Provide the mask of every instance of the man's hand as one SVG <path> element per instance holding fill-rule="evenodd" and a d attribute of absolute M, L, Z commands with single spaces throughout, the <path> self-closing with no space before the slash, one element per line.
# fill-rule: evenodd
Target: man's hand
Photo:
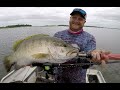
<path fill-rule="evenodd" d="M 102 64 L 105 64 L 109 58 L 106 56 L 111 53 L 109 52 L 111 51 L 99 50 L 93 50 L 92 52 L 91 50 L 92 60 L 94 62 L 98 62 Z"/>

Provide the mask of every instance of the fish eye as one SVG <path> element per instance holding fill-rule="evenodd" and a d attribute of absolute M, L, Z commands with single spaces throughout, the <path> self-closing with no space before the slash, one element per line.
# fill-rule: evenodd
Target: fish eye
<path fill-rule="evenodd" d="M 65 44 L 62 46 L 67 47 L 67 45 Z"/>

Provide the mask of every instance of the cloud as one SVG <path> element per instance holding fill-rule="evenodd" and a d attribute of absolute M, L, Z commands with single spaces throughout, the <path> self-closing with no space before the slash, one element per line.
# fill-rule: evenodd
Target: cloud
<path fill-rule="evenodd" d="M 95 13 L 94 16 L 98 17 L 102 19 L 109 20 L 109 21 L 112 20 L 119 21 L 120 19 L 120 8 L 116 7 L 113 7 L 109 8 L 107 7 L 105 8 L 101 11 Z"/>
<path fill-rule="evenodd" d="M 57 19 L 55 18 L 59 19 L 64 18 L 66 17 L 66 13 L 63 13 L 66 11 L 61 8 L 56 8 L 46 7 L 48 8 L 42 7 L 43 8 L 39 7 L 41 8 L 29 7 L 11 7 L 7 8 L 9 7 L 3 7 L 5 8 L 0 8 L 0 21 L 8 21 L 22 19 Z"/>
<path fill-rule="evenodd" d="M 119 22 L 120 18 L 120 12 L 119 7 L 0 7 L 0 25 L 4 24 L 5 26 L 5 24 L 20 23 L 27 23 L 27 24 L 31 23 L 35 25 L 35 24 L 39 25 L 42 23 L 38 23 L 41 21 L 47 24 L 51 23 L 53 24 L 60 23 L 60 24 L 64 23 L 68 23 L 69 18 L 70 14 L 74 8 L 80 8 L 84 9 L 87 13 L 87 23 L 101 23 L 100 20 L 108 23 L 112 23 L 112 21 L 117 22 L 115 21 Z M 102 23 L 102 24 L 104 23 L 102 21 Z"/>

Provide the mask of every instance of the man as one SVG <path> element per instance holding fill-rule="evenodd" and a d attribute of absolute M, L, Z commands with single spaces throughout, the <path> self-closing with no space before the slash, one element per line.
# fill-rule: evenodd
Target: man
<path fill-rule="evenodd" d="M 108 59 L 105 58 L 101 58 L 101 55 L 105 54 L 109 54 L 109 52 L 100 50 L 96 50 L 96 41 L 93 35 L 89 34 L 89 33 L 84 31 L 83 28 L 84 25 L 86 21 L 86 17 L 87 15 L 85 11 L 81 9 L 77 8 L 75 8 L 70 15 L 72 16 L 70 16 L 69 25 L 69 29 L 57 32 L 58 33 L 55 33 L 54 37 L 60 38 L 66 42 L 75 46 L 75 45 L 79 47 L 80 48 L 80 52 L 90 53 L 92 56 L 92 60 L 90 61 L 96 62 L 100 62 L 105 63 L 103 62 Z M 85 83 L 86 81 L 85 79 L 86 75 L 86 71 L 89 66 L 78 67 L 76 65 L 76 67 L 60 68 L 57 69 L 58 73 L 56 76 L 57 83 Z M 65 63 L 78 63 L 77 60 L 72 60 L 68 62 Z M 88 64 L 88 61 L 87 62 Z"/>

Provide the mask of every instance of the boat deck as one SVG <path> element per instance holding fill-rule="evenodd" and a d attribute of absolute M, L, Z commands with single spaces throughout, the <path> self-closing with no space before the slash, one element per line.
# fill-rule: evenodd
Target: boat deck
<path fill-rule="evenodd" d="M 47 78 L 46 80 L 45 75 L 46 73 L 42 69 L 36 66 L 37 67 L 33 67 L 27 66 L 25 67 L 20 69 L 16 71 L 14 70 L 10 72 L 5 76 L 1 79 L 1 83 L 55 83 L 54 76 L 50 74 L 48 74 L 49 76 L 48 80 Z M 93 69 L 87 69 L 86 78 L 86 83 L 106 83 L 104 77 L 103 77 L 101 72 L 97 70 Z"/>

